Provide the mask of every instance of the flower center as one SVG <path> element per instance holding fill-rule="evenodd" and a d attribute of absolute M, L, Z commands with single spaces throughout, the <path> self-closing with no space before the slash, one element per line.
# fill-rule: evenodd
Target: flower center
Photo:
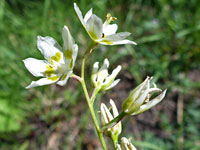
<path fill-rule="evenodd" d="M 65 74 L 68 70 L 69 72 L 69 70 L 66 65 L 67 64 L 61 64 L 57 66 L 57 73 L 60 74 Z"/>

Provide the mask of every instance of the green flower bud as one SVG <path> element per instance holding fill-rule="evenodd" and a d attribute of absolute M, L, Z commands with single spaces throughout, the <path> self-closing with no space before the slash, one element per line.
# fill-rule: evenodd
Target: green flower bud
<path fill-rule="evenodd" d="M 127 99 L 123 102 L 122 107 L 123 111 L 129 114 L 130 115 L 134 115 L 139 114 L 149 109 L 159 103 L 164 97 L 166 93 L 166 90 L 165 90 L 159 95 L 151 100 L 150 99 L 152 95 L 156 92 L 161 92 L 162 90 L 156 87 L 156 84 L 153 84 L 153 88 L 150 87 L 150 81 L 153 79 L 149 77 L 147 77 L 143 83 L 142 83 L 135 88 L 130 94 Z"/>

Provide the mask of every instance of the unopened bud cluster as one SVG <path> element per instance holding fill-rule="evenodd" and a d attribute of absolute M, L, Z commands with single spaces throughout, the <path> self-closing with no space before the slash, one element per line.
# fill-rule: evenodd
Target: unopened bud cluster
<path fill-rule="evenodd" d="M 99 62 L 95 62 L 93 66 L 93 70 L 91 78 L 93 84 L 95 88 L 97 88 L 102 91 L 108 90 L 110 89 L 119 83 L 120 79 L 115 80 L 115 78 L 121 69 L 121 66 L 120 65 L 115 68 L 112 72 L 110 76 L 108 72 L 109 62 L 107 58 L 104 61 L 104 62 L 101 68 L 99 70 Z"/>

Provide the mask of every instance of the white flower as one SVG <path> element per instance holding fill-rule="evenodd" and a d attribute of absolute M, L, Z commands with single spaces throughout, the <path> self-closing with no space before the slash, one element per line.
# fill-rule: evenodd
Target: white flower
<path fill-rule="evenodd" d="M 113 120 L 113 119 L 119 115 L 117 108 L 113 100 L 110 100 L 111 108 L 112 108 L 113 116 L 111 113 L 104 103 L 102 103 L 100 108 L 101 112 L 101 115 L 102 125 L 104 125 L 108 123 Z M 105 130 L 105 133 L 109 136 L 116 136 L 118 139 L 118 137 L 121 132 L 122 124 L 121 126 L 121 121 L 119 121 L 116 125 L 112 127 Z"/>
<path fill-rule="evenodd" d="M 107 58 L 104 61 L 104 62 L 103 66 L 99 69 L 99 62 L 95 62 L 93 66 L 93 72 L 91 78 L 91 79 L 93 83 L 96 88 L 99 88 L 99 90 L 108 90 L 115 86 L 116 85 L 117 85 L 120 80 L 120 79 L 115 80 L 115 78 L 121 69 L 121 66 L 120 65 L 118 66 L 113 70 L 111 75 L 110 76 L 108 72 L 109 62 Z"/>
<path fill-rule="evenodd" d="M 121 144 L 117 144 L 117 150 L 137 150 L 133 144 L 131 143 L 131 139 L 128 139 L 124 137 L 122 137 L 121 140 Z"/>
<path fill-rule="evenodd" d="M 142 83 L 133 90 L 128 97 L 123 103 L 122 108 L 124 111 L 125 112 L 131 115 L 136 115 L 141 113 L 149 109 L 157 104 L 165 97 L 166 91 L 165 89 L 160 95 L 159 95 L 151 100 L 150 99 L 152 95 L 156 92 L 161 92 L 162 90 L 156 87 L 156 84 L 153 84 L 154 87 L 152 89 L 150 86 L 150 81 L 153 79 L 149 77 L 147 77 L 143 83 Z"/>
<path fill-rule="evenodd" d="M 71 74 L 72 74 L 74 65 L 77 55 L 78 51 L 78 47 L 77 44 L 75 44 L 67 26 L 64 26 L 62 33 L 62 37 L 64 42 L 63 47 L 63 51 L 62 49 L 59 45 L 53 38 L 48 36 L 44 37 L 38 36 L 37 39 L 37 46 L 40 51 L 44 56 L 45 60 L 40 60 L 33 58 L 28 58 L 24 60 L 23 61 L 26 67 L 30 73 L 37 77 L 44 77 L 36 81 L 32 81 L 31 84 L 26 87 L 26 88 L 30 88 L 34 87 L 39 86 L 55 83 L 55 82 L 59 85 L 65 85 L 67 81 Z"/>
<path fill-rule="evenodd" d="M 92 8 L 87 12 L 84 18 L 83 17 L 82 13 L 76 3 L 74 3 L 74 8 L 82 24 L 92 40 L 98 43 L 105 45 L 110 45 L 129 44 L 135 44 L 136 46 L 136 43 L 132 41 L 125 39 L 131 34 L 128 32 L 124 32 L 116 33 L 118 27 L 117 24 L 110 24 L 110 22 L 116 20 L 116 18 L 111 16 L 109 12 L 107 15 L 107 20 L 103 23 L 101 19 L 94 14 L 92 12 Z"/>

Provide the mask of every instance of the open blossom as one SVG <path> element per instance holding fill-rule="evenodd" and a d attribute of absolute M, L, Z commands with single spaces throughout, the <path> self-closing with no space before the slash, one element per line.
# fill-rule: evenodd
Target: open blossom
<path fill-rule="evenodd" d="M 131 143 L 131 139 L 128 139 L 124 137 L 122 137 L 121 140 L 121 144 L 117 144 L 117 150 L 137 150 L 133 144 Z"/>
<path fill-rule="evenodd" d="M 103 125 L 104 125 L 108 123 L 113 120 L 113 119 L 119 115 L 117 108 L 113 100 L 110 100 L 111 108 L 112 108 L 113 116 L 111 113 L 104 103 L 101 104 L 101 109 L 100 107 L 101 113 L 102 126 Z M 107 129 L 105 132 L 108 136 L 116 136 L 118 139 L 118 137 L 121 132 L 122 128 L 121 122 L 120 120 L 117 124 L 112 127 Z"/>
<path fill-rule="evenodd" d="M 130 94 L 127 99 L 123 102 L 122 108 L 124 111 L 125 112 L 131 115 L 136 115 L 141 113 L 149 109 L 157 104 L 165 97 L 166 91 L 165 89 L 162 93 L 162 90 L 158 88 L 157 87 L 155 83 L 151 89 L 150 85 L 150 81 L 153 79 L 149 77 L 147 77 L 143 83 L 142 83 L 135 88 Z M 157 92 L 161 92 L 161 94 L 160 94 L 156 97 L 151 100 L 150 99 L 153 94 Z"/>
<path fill-rule="evenodd" d="M 121 69 L 121 67 L 119 64 L 112 72 L 110 76 L 108 72 L 109 62 L 107 58 L 104 61 L 104 63 L 100 69 L 99 68 L 99 62 L 95 62 L 93 66 L 93 72 L 91 78 L 92 81 L 95 87 L 98 88 L 103 91 L 111 89 L 113 87 L 119 83 L 120 79 L 115 80 L 115 78 Z"/>
<path fill-rule="evenodd" d="M 101 19 L 99 17 L 92 13 L 92 8 L 88 11 L 84 17 L 84 19 L 82 13 L 76 3 L 74 3 L 74 8 L 82 24 L 92 40 L 98 43 L 105 45 L 110 45 L 129 44 L 135 44 L 136 46 L 136 43 L 132 41 L 125 39 L 131 34 L 128 32 L 124 32 L 116 33 L 116 32 L 118 28 L 117 24 L 109 24 L 113 21 L 117 19 L 116 18 L 111 16 L 109 12 L 107 15 L 107 18 L 105 22 L 103 23 Z"/>
<path fill-rule="evenodd" d="M 42 77 L 42 78 L 36 81 L 32 81 L 31 84 L 26 87 L 27 88 L 28 88 L 45 85 L 49 84 L 56 83 L 59 85 L 65 85 L 68 79 L 72 73 L 78 51 L 78 47 L 77 44 L 75 44 L 67 26 L 64 26 L 62 34 L 62 37 L 64 42 L 63 47 L 63 51 L 62 49 L 57 42 L 53 38 L 48 36 L 44 37 L 38 36 L 37 39 L 37 46 L 40 51 L 44 56 L 45 60 L 40 60 L 33 58 L 28 58 L 24 60 L 23 60 L 26 67 L 30 73 L 37 77 Z"/>

